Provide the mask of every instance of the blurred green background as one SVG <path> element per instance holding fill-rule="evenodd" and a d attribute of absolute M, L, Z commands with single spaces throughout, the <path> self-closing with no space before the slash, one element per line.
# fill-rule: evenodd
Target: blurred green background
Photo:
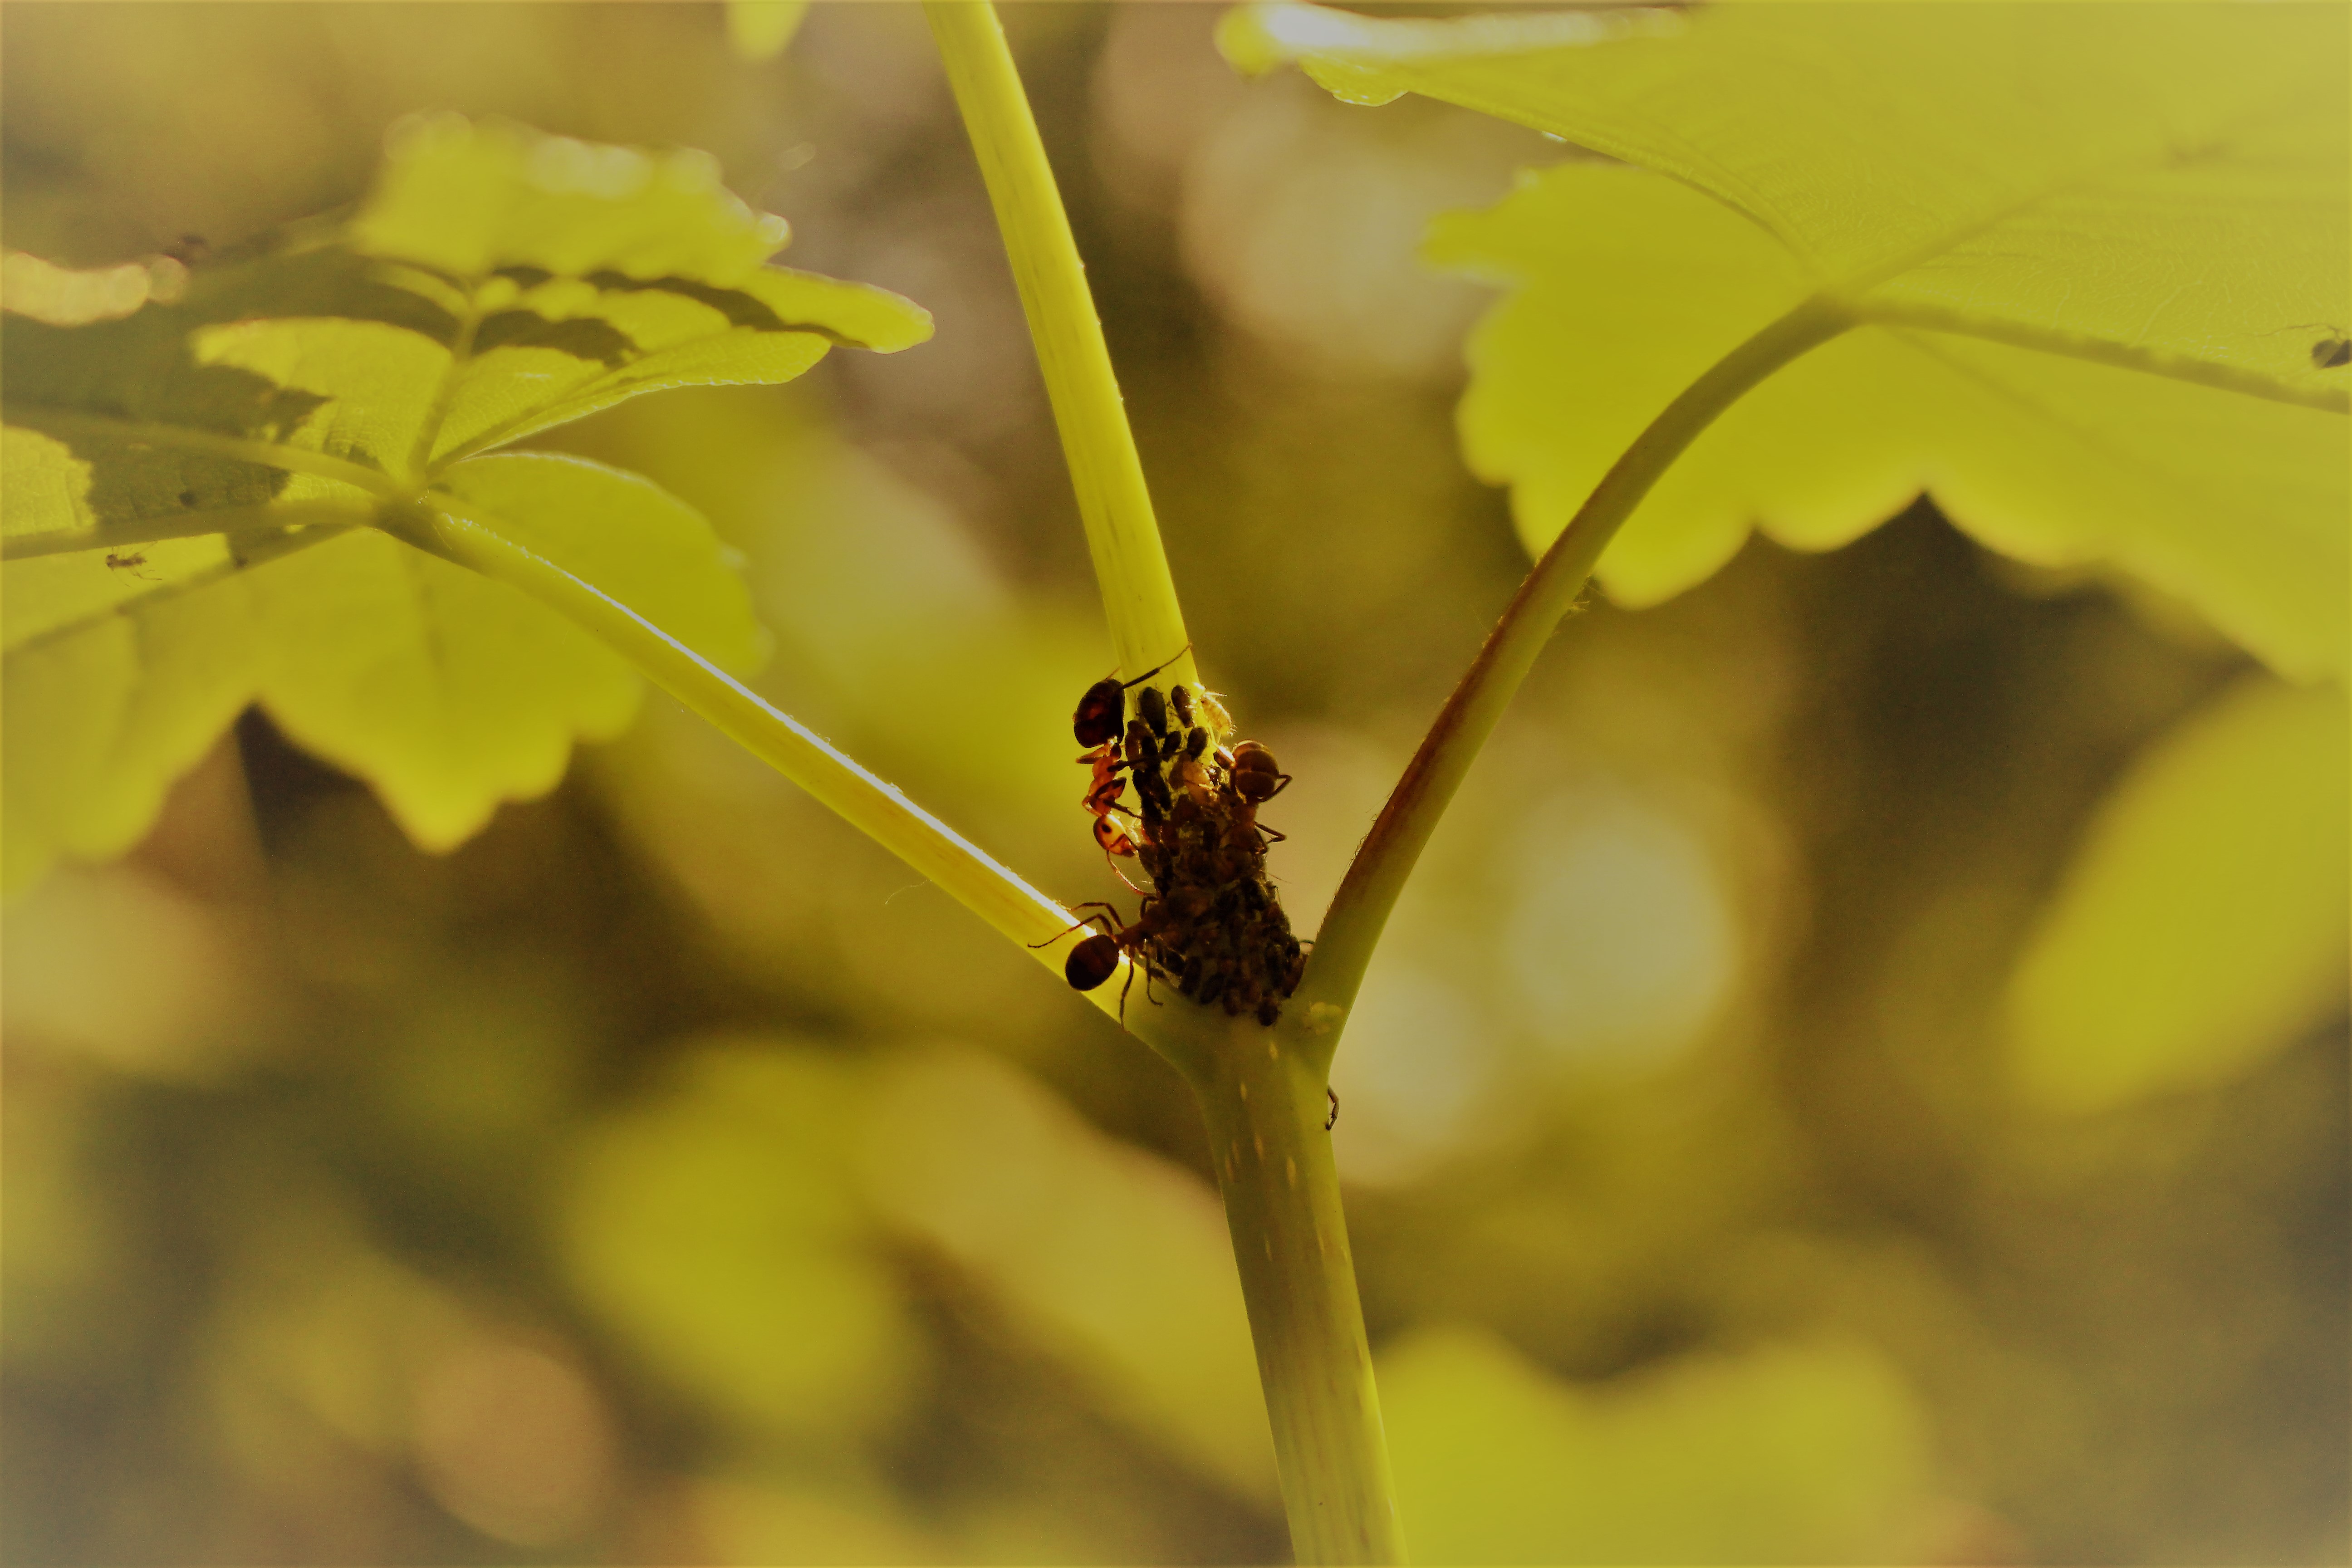
<path fill-rule="evenodd" d="M 1757 542 L 1704 588 L 1636 616 L 1597 605 L 1568 623 L 1470 781 L 1392 924 L 1337 1067 L 1337 1141 L 1411 1547 L 1422 1562 L 2326 1563 L 2347 1552 L 2347 1093 L 2341 700 L 2290 694 L 2167 605 L 1987 557 L 1922 504 L 1846 552 L 1807 559 Z M 127 862 L 59 873 L 6 911 L 3 1546 L 20 1563 L 1255 1562 L 1287 1552 L 1239 1296 L 1194 1111 L 1173 1072 L 952 904 L 660 697 L 633 731 L 446 858 L 409 848 L 372 798 L 247 716 Z M 445 106 L 596 140 L 709 148 L 743 196 L 794 223 L 791 263 L 899 289 L 937 312 L 937 341 L 890 359 L 841 353 L 792 388 L 665 394 L 555 434 L 693 500 L 741 551 L 779 647 L 761 689 L 1060 898 L 1117 893 L 1086 830 L 1066 713 L 1110 658 L 1066 482 L 987 205 L 915 7 L 819 5 L 784 57 L 747 63 L 705 5 L 10 5 L 4 11 L 5 243 L 79 267 L 247 233 L 357 197 L 393 120 Z M 1571 150 L 1439 105 L 1344 108 L 1294 75 L 1241 83 L 1209 47 L 1214 6 L 1065 4 L 1007 10 L 1102 305 L 1206 676 L 1292 773 L 1272 866 L 1310 930 L 1399 766 L 1525 568 L 1500 498 L 1464 472 L 1451 432 L 1462 332 L 1487 297 L 1414 261 L 1422 224 Z"/>

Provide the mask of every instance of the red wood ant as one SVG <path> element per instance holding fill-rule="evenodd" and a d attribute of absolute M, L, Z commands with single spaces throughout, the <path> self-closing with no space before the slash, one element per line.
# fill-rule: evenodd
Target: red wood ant
<path fill-rule="evenodd" d="M 1133 839 L 1110 818 L 1125 786 L 1119 776 L 1123 770 L 1132 775 L 1148 820 L 1169 805 L 1166 783 L 1159 774 L 1160 750 L 1155 738 L 1166 731 L 1166 707 L 1156 689 L 1147 686 L 1138 700 L 1139 720 L 1129 724 L 1125 718 L 1125 690 L 1145 682 L 1191 650 L 1190 643 L 1176 656 L 1129 681 L 1120 682 L 1115 673 L 1089 687 L 1074 711 L 1073 736 L 1088 749 L 1076 760 L 1091 765 L 1095 771 L 1082 805 L 1097 818 L 1095 836 L 1108 856 L 1130 856 L 1136 853 Z"/>
<path fill-rule="evenodd" d="M 130 572 L 146 581 L 157 581 L 138 570 L 148 563 L 144 552 L 118 553 L 110 552 L 105 558 L 105 565 L 110 570 Z"/>
<path fill-rule="evenodd" d="M 1178 655 L 1134 679 L 1121 683 L 1114 673 L 1090 686 L 1081 699 L 1074 713 L 1074 736 L 1082 746 L 1093 748 L 1118 739 L 1125 726 L 1125 689 L 1145 682 L 1192 650 L 1189 643 Z"/>
<path fill-rule="evenodd" d="M 1255 806 L 1278 794 L 1291 780 L 1291 775 L 1280 773 L 1272 753 L 1261 743 L 1245 740 L 1234 749 L 1231 773 L 1236 791 Z"/>
<path fill-rule="evenodd" d="M 1147 948 L 1166 926 L 1166 920 L 1148 896 L 1134 923 L 1121 926 L 1116 907 L 1100 900 L 1080 904 L 1075 908 L 1098 908 L 1109 913 L 1087 916 L 1046 941 L 1027 945 L 1038 949 L 1099 921 L 1110 928 L 1088 937 L 1073 947 L 1065 963 L 1066 979 L 1074 990 L 1088 993 L 1103 984 L 1116 972 L 1122 952 L 1129 957 L 1129 973 L 1121 993 L 1118 1013 L 1123 1023 L 1125 1005 L 1138 969 L 1145 975 L 1147 1001 L 1160 1005 L 1150 988 L 1155 967 Z"/>

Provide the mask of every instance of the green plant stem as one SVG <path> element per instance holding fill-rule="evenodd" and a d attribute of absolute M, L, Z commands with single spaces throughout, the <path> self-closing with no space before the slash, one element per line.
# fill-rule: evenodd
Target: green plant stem
<path fill-rule="evenodd" d="M 1307 973 L 1292 1004 L 1306 1017 L 1331 1028 L 1351 1005 L 1391 910 L 1446 806 L 1562 616 L 1570 609 L 1610 541 L 1663 473 L 1721 413 L 1770 374 L 1855 324 L 1847 308 L 1836 299 L 1816 295 L 1755 333 L 1685 390 L 1648 426 L 1609 470 L 1559 538 L 1533 568 L 1442 710 L 1360 847 L 1321 925 Z"/>
<path fill-rule="evenodd" d="M 1074 236 L 999 20 L 986 0 L 925 0 L 926 12 L 994 208 L 1055 414 L 1120 667 L 1135 673 L 1174 660 L 1159 683 L 1197 682 L 1184 625 L 1139 459 Z"/>
<path fill-rule="evenodd" d="M 1300 1563 L 1398 1563 L 1404 1558 L 1385 1441 L 1328 1134 L 1324 1072 L 1283 1045 L 1276 1034 L 1243 1018 L 1228 1026 L 1205 1069 L 1188 1074 L 1202 1110 L 1231 1233 L 1268 1410 L 1295 1556 Z"/>
<path fill-rule="evenodd" d="M 1015 942 L 1059 976 L 1068 946 L 1087 933 L 1064 934 L 1076 917 L 888 784 L 627 605 L 499 531 L 489 518 L 457 509 L 438 493 L 423 504 L 389 513 L 386 528 L 412 544 L 520 589 L 579 625 L 628 659 L 648 678 Z M 1121 973 L 1087 998 L 1106 1011 L 1115 1011 Z"/>
<path fill-rule="evenodd" d="M 1324 1120 L 1328 1043 L 1299 1051 L 1300 1031 L 1222 1020 L 1185 1001 L 1129 1025 L 1183 1071 L 1200 1100 L 1214 1152 L 1268 1407 L 1296 1557 L 1304 1563 L 1385 1563 L 1402 1561 L 1402 1546 L 1367 1343 Z M 1074 237 L 1024 93 L 993 9 L 981 0 L 926 0 L 926 9 L 998 218 L 1062 438 L 1122 671 L 1139 672 L 1168 661 L 1161 683 L 1198 681 L 1137 450 Z"/>

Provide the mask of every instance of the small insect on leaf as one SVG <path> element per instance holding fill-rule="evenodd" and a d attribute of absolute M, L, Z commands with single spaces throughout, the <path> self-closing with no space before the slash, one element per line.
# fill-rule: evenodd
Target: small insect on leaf
<path fill-rule="evenodd" d="M 2312 362 L 2315 368 L 2326 369 L 2342 368 L 2352 362 L 2352 336 L 2332 332 L 2315 342 L 2310 352 Z"/>

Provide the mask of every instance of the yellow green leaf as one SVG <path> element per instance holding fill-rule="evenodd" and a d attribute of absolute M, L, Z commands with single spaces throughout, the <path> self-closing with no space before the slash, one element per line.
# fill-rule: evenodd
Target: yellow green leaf
<path fill-rule="evenodd" d="M 750 665 L 762 647 L 730 564 L 692 510 L 629 475 L 549 458 L 468 458 L 641 393 L 687 385 L 784 382 L 838 343 L 896 351 L 929 335 L 928 315 L 888 292 L 765 264 L 786 230 L 726 193 L 708 155 L 604 147 L 442 114 L 396 132 L 375 192 L 348 223 L 311 226 L 193 273 L 144 268 L 142 305 L 117 279 L 12 259 L 0 353 L 7 425 L 0 453 L 10 705 L 6 879 L 19 887 L 58 854 L 108 856 L 136 841 L 169 785 L 247 701 L 259 697 L 294 738 L 370 781 L 421 844 L 446 847 L 479 826 L 499 802 L 551 787 L 576 737 L 610 736 L 635 710 L 637 676 L 550 611 L 356 527 L 435 486 L 724 665 Z"/>
<path fill-rule="evenodd" d="M 257 663 L 257 633 L 236 580 L 219 582 L 201 595 L 162 591 L 135 616 L 100 607 L 90 618 L 47 634 L 29 613 L 21 625 L 16 612 L 21 595 L 68 600 L 149 591 L 89 557 L 63 556 L 15 563 L 1 584 L 10 644 L 0 674 L 0 888 L 14 891 L 26 886 L 61 855 L 91 861 L 110 858 L 132 847 L 158 815 L 170 783 L 196 763 L 252 697 Z M 218 540 L 157 547 L 152 553 L 170 569 L 200 574 L 225 554 Z"/>
<path fill-rule="evenodd" d="M 1730 556 L 1753 525 L 1800 547 L 1826 548 L 1872 528 L 1924 489 L 1962 529 L 2031 561 L 2112 563 L 2179 595 L 2284 672 L 2305 676 L 2345 668 L 2348 370 L 2326 352 L 2352 321 L 2345 14 L 2333 8 L 2190 5 L 2090 6 L 1747 5 L 1603 27 L 1570 43 L 1544 17 L 1384 22 L 1294 6 L 1253 7 L 1227 26 L 1228 53 L 1254 66 L 1295 58 L 1364 101 L 1412 89 L 1518 121 L 1646 170 L 1574 162 L 1535 176 L 1493 211 L 1440 220 L 1431 259 L 1512 289 L 1475 337 L 1463 432 L 1474 468 L 1513 489 L 1514 513 L 1531 548 L 1548 546 L 1630 439 L 1704 369 L 1802 299 L 1828 296 L 1864 325 L 1778 373 L 1699 437 L 1628 522 L 1598 573 L 1614 595 L 1644 604 L 1690 586 Z"/>
<path fill-rule="evenodd" d="M 2344 1008 L 2352 910 L 2345 868 L 2352 856 L 2352 795 L 2345 699 L 2334 689 L 2298 690 L 2252 678 L 2189 717 L 2140 757 L 2103 802 L 2012 973 L 2006 998 L 2011 1077 L 2023 1098 L 2048 1110 L 2090 1112 L 2167 1090 L 2208 1088 L 2246 1072 Z"/>

